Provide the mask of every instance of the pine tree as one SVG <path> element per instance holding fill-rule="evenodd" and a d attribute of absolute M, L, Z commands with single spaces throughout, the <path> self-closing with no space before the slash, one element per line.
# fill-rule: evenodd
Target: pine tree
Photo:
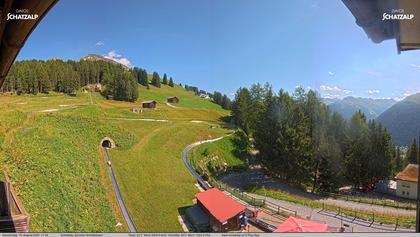
<path fill-rule="evenodd" d="M 166 73 L 164 73 L 163 80 L 162 84 L 163 83 L 165 85 L 169 84 L 168 83 L 168 81 Z"/>
<path fill-rule="evenodd" d="M 417 164 L 418 158 L 418 148 L 416 138 L 414 138 L 412 143 L 408 151 L 407 152 L 407 161 L 411 164 Z"/>
<path fill-rule="evenodd" d="M 395 161 L 394 168 L 395 166 L 395 172 L 393 173 L 397 174 L 395 173 L 402 171 L 404 165 L 403 162 L 400 152 L 400 148 L 398 145 L 396 148 Z"/>
<path fill-rule="evenodd" d="M 156 87 L 160 88 L 161 86 L 160 77 L 158 73 L 157 72 L 153 72 L 152 79 L 152 85 L 154 85 Z"/>
<path fill-rule="evenodd" d="M 239 88 L 237 92 L 236 91 L 235 99 L 232 105 L 232 113 L 236 121 L 236 124 L 242 129 L 249 135 L 251 131 L 251 125 L 252 121 L 251 121 L 249 116 L 252 112 L 251 100 L 251 96 L 249 90 L 246 88 Z M 220 104 L 222 101 L 222 96 L 220 93 L 216 92 L 214 94 L 214 100 L 216 104 Z"/>
<path fill-rule="evenodd" d="M 174 83 L 172 77 L 170 77 L 169 84 L 170 87 L 174 87 Z M 182 85 L 181 84 L 181 86 L 182 86 Z"/>

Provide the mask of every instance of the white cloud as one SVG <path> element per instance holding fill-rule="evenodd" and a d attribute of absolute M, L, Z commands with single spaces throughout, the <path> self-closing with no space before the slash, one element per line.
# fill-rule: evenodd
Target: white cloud
<path fill-rule="evenodd" d="M 420 65 L 413 64 L 409 64 L 409 66 L 416 68 L 420 68 Z"/>
<path fill-rule="evenodd" d="M 334 74 L 334 73 L 330 71 L 327 73 L 331 76 L 335 75 Z"/>
<path fill-rule="evenodd" d="M 353 92 L 350 90 L 340 88 L 336 86 L 333 86 L 321 85 L 320 88 L 321 91 L 329 91 L 339 93 L 349 94 Z"/>
<path fill-rule="evenodd" d="M 98 41 L 95 45 L 96 46 L 103 46 L 106 44 L 102 41 Z"/>
<path fill-rule="evenodd" d="M 393 98 L 394 100 L 399 101 L 400 101 L 413 94 L 414 94 L 413 92 L 409 91 L 405 91 L 405 92 L 398 96 Z"/>
<path fill-rule="evenodd" d="M 115 50 L 111 50 L 111 51 L 104 55 L 103 55 L 104 57 L 112 60 L 128 67 L 132 67 L 132 66 L 129 60 L 121 55 L 122 54 L 118 54 Z"/>
<path fill-rule="evenodd" d="M 340 95 L 338 94 L 326 93 L 322 95 L 322 98 L 331 99 L 336 99 L 340 97 Z"/>
<path fill-rule="evenodd" d="M 370 89 L 366 91 L 368 94 L 376 94 L 380 93 L 380 90 L 376 89 Z"/>

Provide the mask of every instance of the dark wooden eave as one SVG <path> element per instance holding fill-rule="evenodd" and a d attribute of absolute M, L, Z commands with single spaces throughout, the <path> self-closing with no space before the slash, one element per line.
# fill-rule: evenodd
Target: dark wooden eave
<path fill-rule="evenodd" d="M 0 0 L 0 8 L 1 12 L 0 19 L 0 39 L 1 37 L 0 46 L 0 87 L 1 87 L 7 75 L 7 74 L 17 55 L 29 36 L 49 10 L 51 9 L 58 0 Z M 7 13 L 16 13 L 16 9 L 27 9 L 29 14 L 37 14 L 38 18 L 35 20 L 11 20 L 7 21 Z"/>
<path fill-rule="evenodd" d="M 385 40 L 391 39 L 395 39 L 396 41 L 398 53 L 402 51 L 417 49 L 420 49 L 420 1 L 416 0 L 342 0 L 342 1 L 350 11 L 356 20 L 356 24 L 362 28 L 370 39 L 375 43 L 379 43 Z M 409 14 L 411 13 L 415 15 L 414 19 L 410 20 L 382 20 L 384 13 L 390 13 L 394 10 L 398 10 L 399 9 L 403 9 L 405 13 Z"/>

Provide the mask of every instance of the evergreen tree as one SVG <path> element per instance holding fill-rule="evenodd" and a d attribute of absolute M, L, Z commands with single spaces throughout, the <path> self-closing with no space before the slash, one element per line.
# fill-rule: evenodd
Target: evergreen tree
<path fill-rule="evenodd" d="M 153 72 L 152 79 L 152 85 L 154 85 L 156 87 L 160 88 L 161 86 L 160 77 L 158 73 L 157 72 Z"/>
<path fill-rule="evenodd" d="M 396 174 L 401 171 L 402 171 L 402 170 L 404 166 L 402 158 L 400 152 L 401 154 L 400 149 L 400 148 L 398 145 L 396 148 L 395 157 L 394 170 L 394 174 Z"/>
<path fill-rule="evenodd" d="M 224 95 L 222 98 L 221 105 L 223 109 L 230 109 L 231 105 L 231 101 L 230 100 L 227 96 L 228 95 Z"/>
<path fill-rule="evenodd" d="M 235 99 L 232 105 L 232 113 L 236 121 L 236 123 L 239 127 L 243 129 L 245 133 L 250 134 L 251 130 L 251 125 L 252 121 L 251 120 L 250 115 L 252 112 L 251 96 L 249 90 L 246 88 L 239 88 L 237 92 L 236 91 Z M 220 93 L 220 103 L 219 100 L 219 93 L 215 91 L 214 96 L 214 100 L 216 104 L 221 103 L 222 97 Z"/>
<path fill-rule="evenodd" d="M 74 95 L 83 86 L 91 84 L 101 83 L 111 94 L 117 91 L 120 93 L 117 99 L 133 101 L 137 93 L 137 82 L 146 74 L 147 75 L 146 71 L 139 68 L 135 68 L 128 70 L 118 65 L 109 62 L 101 61 L 85 61 L 87 60 L 75 61 L 70 60 L 66 61 L 58 59 L 52 59 L 47 61 L 37 60 L 30 60 L 16 61 L 13 65 L 8 75 L 2 88 L 2 92 L 10 91 L 19 94 L 30 93 L 34 94 L 41 93 L 46 93 L 53 91 L 70 94 Z"/>
<path fill-rule="evenodd" d="M 164 73 L 163 80 L 162 84 L 163 83 L 165 85 L 169 84 L 168 83 L 168 81 L 166 73 Z"/>
<path fill-rule="evenodd" d="M 407 161 L 411 164 L 417 164 L 418 160 L 418 148 L 416 138 L 414 138 L 412 143 L 408 151 L 407 152 Z"/>
<path fill-rule="evenodd" d="M 174 87 L 174 83 L 172 77 L 170 77 L 169 84 L 170 87 Z M 180 86 L 182 86 L 181 84 Z"/>

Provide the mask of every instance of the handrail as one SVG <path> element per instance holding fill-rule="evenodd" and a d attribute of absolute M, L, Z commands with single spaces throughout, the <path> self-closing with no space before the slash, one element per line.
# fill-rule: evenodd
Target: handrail
<path fill-rule="evenodd" d="M 7 171 L 3 171 L 4 181 L 5 184 L 9 192 L 10 193 L 6 194 L 8 199 L 8 204 L 10 209 L 10 211 L 12 207 L 10 201 L 14 202 L 17 209 L 18 209 L 19 213 L 19 214 L 26 215 L 27 217 L 27 213 L 25 209 L 20 201 L 17 197 L 16 193 L 12 185 L 11 184 Z M 10 200 L 9 194 L 12 196 L 12 200 Z"/>

